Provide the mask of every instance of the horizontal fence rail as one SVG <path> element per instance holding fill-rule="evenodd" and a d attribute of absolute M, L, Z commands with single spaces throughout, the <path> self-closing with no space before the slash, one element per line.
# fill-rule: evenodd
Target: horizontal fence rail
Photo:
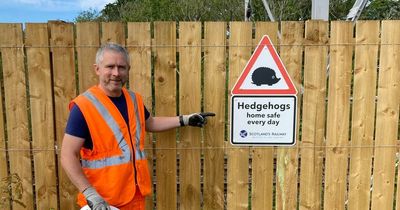
<path fill-rule="evenodd" d="M 59 162 L 60 148 L 69 112 L 67 108 L 70 100 L 98 82 L 93 66 L 97 49 L 102 43 L 113 42 L 124 45 L 129 50 L 131 67 L 127 87 L 142 94 L 146 106 L 155 116 L 172 116 L 210 110 L 216 114 L 203 129 L 185 127 L 161 133 L 147 134 L 145 149 L 149 160 L 153 184 L 153 195 L 147 198 L 146 209 L 170 210 L 175 209 L 233 210 L 250 209 L 257 210 L 360 209 L 385 210 L 400 209 L 399 167 L 400 39 L 400 20 L 385 21 L 359 21 L 354 25 L 347 21 L 265 22 L 146 22 L 141 23 L 99 22 L 70 23 L 59 22 L 16 24 L 0 23 L 0 99 L 0 209 L 63 210 L 78 209 L 76 202 L 77 190 L 68 179 Z M 263 35 L 269 36 L 298 91 L 296 141 L 295 146 L 273 147 L 234 146 L 230 144 L 230 92 Z"/>

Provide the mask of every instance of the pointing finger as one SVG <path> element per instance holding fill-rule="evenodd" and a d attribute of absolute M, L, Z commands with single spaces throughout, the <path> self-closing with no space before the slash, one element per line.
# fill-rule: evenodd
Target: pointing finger
<path fill-rule="evenodd" d="M 215 116 L 215 113 L 211 112 L 203 112 L 205 113 L 200 113 L 203 117 L 214 116 Z"/>

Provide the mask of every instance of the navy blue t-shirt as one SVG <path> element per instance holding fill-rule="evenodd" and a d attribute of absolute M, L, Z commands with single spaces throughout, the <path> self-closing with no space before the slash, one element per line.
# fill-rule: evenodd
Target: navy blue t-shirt
<path fill-rule="evenodd" d="M 83 147 L 88 149 L 92 149 L 93 145 L 88 126 L 84 117 L 81 111 L 78 106 L 74 105 L 71 110 L 70 112 L 69 119 L 68 119 L 65 131 L 67 134 L 85 139 L 85 141 Z M 128 114 L 125 96 L 123 94 L 119 97 L 109 97 L 117 108 L 118 108 L 128 126 L 129 126 L 128 119 Z M 149 118 L 150 114 L 146 108 L 147 107 L 144 107 L 145 113 L 145 117 L 146 121 Z"/>

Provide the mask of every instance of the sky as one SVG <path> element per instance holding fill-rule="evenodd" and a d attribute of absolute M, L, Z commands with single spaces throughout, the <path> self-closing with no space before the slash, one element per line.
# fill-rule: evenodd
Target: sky
<path fill-rule="evenodd" d="M 72 22 L 78 16 L 80 12 L 87 10 L 92 9 L 99 11 L 104 8 L 105 5 L 109 3 L 115 2 L 117 0 L 1 0 L 0 7 L 0 23 L 46 23 L 50 20 L 62 20 L 68 22 Z"/>

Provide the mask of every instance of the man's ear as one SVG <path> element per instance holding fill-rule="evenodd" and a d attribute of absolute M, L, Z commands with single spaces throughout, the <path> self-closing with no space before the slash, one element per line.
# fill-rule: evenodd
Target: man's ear
<path fill-rule="evenodd" d="M 97 76 L 98 74 L 99 76 L 99 66 L 97 64 L 93 64 L 94 70 Z"/>

